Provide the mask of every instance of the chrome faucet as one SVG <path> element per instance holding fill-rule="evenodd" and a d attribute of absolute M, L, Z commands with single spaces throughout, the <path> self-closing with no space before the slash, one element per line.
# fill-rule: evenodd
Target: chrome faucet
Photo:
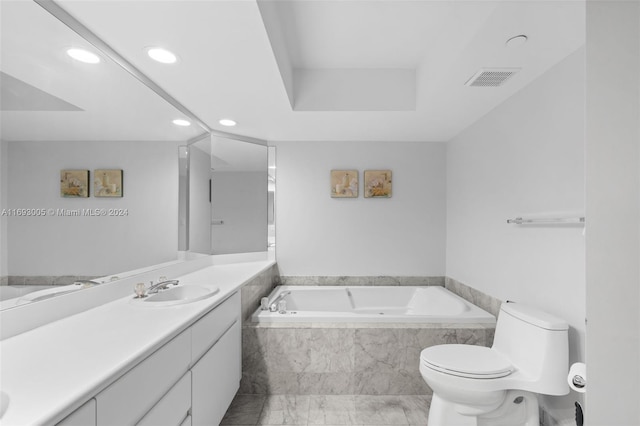
<path fill-rule="evenodd" d="M 285 291 L 281 293 L 280 293 L 276 299 L 270 304 L 269 308 L 270 312 L 274 312 L 278 310 L 278 302 L 283 299 L 292 292 L 288 291 Z"/>
<path fill-rule="evenodd" d="M 160 290 L 164 290 L 168 288 L 169 285 L 174 285 L 174 286 L 179 284 L 179 280 L 165 280 L 167 281 L 162 281 L 152 285 L 148 288 L 147 293 L 148 294 L 152 294 L 156 293 Z"/>
<path fill-rule="evenodd" d="M 84 286 L 81 288 L 87 288 L 92 287 L 96 285 L 100 285 L 101 283 L 97 281 L 91 280 L 77 280 L 72 284 L 76 285 L 80 285 Z"/>

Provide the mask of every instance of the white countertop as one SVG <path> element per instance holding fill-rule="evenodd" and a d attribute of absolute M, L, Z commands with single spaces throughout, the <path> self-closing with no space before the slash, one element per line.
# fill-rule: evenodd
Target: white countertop
<path fill-rule="evenodd" d="M 197 271 L 178 277 L 181 285 L 196 284 L 213 288 L 219 287 L 220 291 L 210 298 L 187 304 L 157 307 L 140 306 L 133 302 L 130 295 L 78 314 L 70 316 L 4 340 L 0 342 L 0 363 L 1 367 L 0 390 L 11 398 L 7 409 L 0 419 L 0 424 L 5 426 L 53 424 L 61 420 L 134 366 L 188 327 L 259 273 L 273 265 L 273 261 L 265 260 L 252 262 L 209 266 Z"/>

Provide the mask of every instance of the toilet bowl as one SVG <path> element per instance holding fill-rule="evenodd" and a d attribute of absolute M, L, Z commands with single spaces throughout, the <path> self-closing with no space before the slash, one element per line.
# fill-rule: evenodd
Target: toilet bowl
<path fill-rule="evenodd" d="M 424 379 L 433 391 L 429 417 L 429 426 L 502 426 L 538 426 L 538 404 L 536 394 L 563 395 L 569 392 L 566 378 L 568 371 L 568 325 L 564 320 L 530 307 L 514 303 L 503 303 L 496 326 L 495 342 L 491 348 L 460 344 L 437 345 L 422 350 L 420 360 L 420 371 Z"/>

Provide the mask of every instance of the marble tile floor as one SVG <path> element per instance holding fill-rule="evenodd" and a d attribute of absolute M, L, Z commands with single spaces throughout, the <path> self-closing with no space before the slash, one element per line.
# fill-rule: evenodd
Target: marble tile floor
<path fill-rule="evenodd" d="M 431 396 L 423 395 L 288 395 L 237 394 L 220 425 L 354 425 L 367 426 L 426 425 Z"/>

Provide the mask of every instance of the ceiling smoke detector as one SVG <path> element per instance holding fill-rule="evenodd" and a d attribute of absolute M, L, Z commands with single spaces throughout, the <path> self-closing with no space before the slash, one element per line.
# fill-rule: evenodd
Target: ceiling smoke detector
<path fill-rule="evenodd" d="M 521 69 L 517 68 L 485 68 L 480 70 L 465 83 L 465 85 L 475 87 L 499 87 Z"/>

